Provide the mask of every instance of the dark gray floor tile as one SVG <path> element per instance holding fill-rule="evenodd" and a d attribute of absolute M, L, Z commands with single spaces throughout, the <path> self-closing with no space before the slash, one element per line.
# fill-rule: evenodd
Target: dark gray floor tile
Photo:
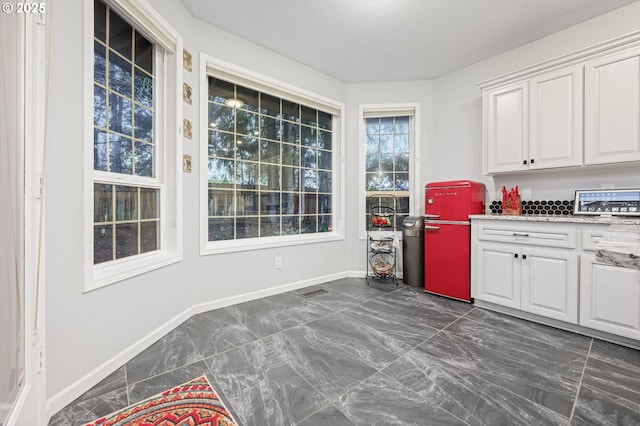
<path fill-rule="evenodd" d="M 378 370 L 383 368 L 396 359 L 411 348 L 405 344 L 381 332 L 367 323 L 359 320 L 357 316 L 342 311 L 338 313 L 315 320 L 306 324 L 310 328 L 325 341 L 329 341 L 338 346 L 355 358 L 360 359 Z"/>
<path fill-rule="evenodd" d="M 127 381 L 131 384 L 195 362 L 202 359 L 195 345 L 183 327 L 179 327 L 170 332 L 148 348 L 128 362 L 126 365 Z"/>
<path fill-rule="evenodd" d="M 635 426 L 640 425 L 640 404 L 634 403 L 622 398 L 617 397 L 601 390 L 583 384 L 578 397 L 574 414 L 572 420 L 572 425 L 581 426 L 591 425 L 596 426 Z"/>
<path fill-rule="evenodd" d="M 265 337 L 300 324 L 301 321 L 290 316 L 286 313 L 263 299 L 259 299 L 223 308 L 239 321 L 256 336 L 260 338 Z"/>
<path fill-rule="evenodd" d="M 613 364 L 596 359 L 590 357 L 587 363 L 582 383 L 607 392 L 635 403 L 640 404 L 640 372 L 626 369 Z"/>
<path fill-rule="evenodd" d="M 309 383 L 332 401 L 348 389 L 375 373 L 376 369 L 372 367 L 354 354 L 351 348 L 326 336 L 307 326 L 303 325 L 273 336 L 273 343 L 285 361 L 289 365 Z"/>
<path fill-rule="evenodd" d="M 201 360 L 196 362 L 133 384 L 127 387 L 131 404 L 139 402 L 163 392 L 174 387 L 181 385 L 201 376 L 205 375 L 212 384 L 211 373 L 205 362 Z"/>
<path fill-rule="evenodd" d="M 384 374 L 376 374 L 343 395 L 335 404 L 354 424 L 359 425 L 464 425 L 466 424 L 449 413 L 431 404 L 420 396 Z"/>
<path fill-rule="evenodd" d="M 128 402 L 126 389 L 124 387 L 93 397 L 84 399 L 80 403 L 69 405 L 52 417 L 48 426 L 70 426 L 81 425 L 98 419 L 128 406 Z"/>
<path fill-rule="evenodd" d="M 258 338 L 242 324 L 224 309 L 219 309 L 207 312 L 196 315 L 184 322 L 181 326 L 187 333 L 196 346 L 203 358 L 211 356 L 239 346 L 257 339 Z"/>
<path fill-rule="evenodd" d="M 421 351 L 439 359 L 451 367 L 474 375 L 557 412 L 569 418 L 577 390 L 578 382 L 558 375 L 548 370 L 539 368 L 526 362 L 475 344 L 466 339 L 460 338 L 446 332 L 441 332 L 418 347 L 414 351 Z"/>
<path fill-rule="evenodd" d="M 296 293 L 301 294 L 312 291 L 322 289 L 329 291 L 326 293 L 314 296 L 310 299 L 328 309 L 329 311 L 334 312 L 342 310 L 355 305 L 361 303 L 362 301 L 331 288 L 323 285 L 308 287 L 304 289 L 296 290 Z"/>
<path fill-rule="evenodd" d="M 523 335 L 535 340 L 576 352 L 582 354 L 586 354 L 591 344 L 591 338 L 581 335 L 525 320 L 514 317 L 504 314 L 498 313 L 482 308 L 476 308 L 468 314 L 467 318 L 481 322 L 493 328 L 501 329 L 506 331 Z"/>
<path fill-rule="evenodd" d="M 76 400 L 71 404 L 76 404 L 91 398 L 105 394 L 117 389 L 126 388 L 126 380 L 125 367 L 122 366 L 115 371 L 96 385 Z"/>
<path fill-rule="evenodd" d="M 315 302 L 313 297 L 309 298 L 306 298 L 295 292 L 289 292 L 268 297 L 263 299 L 289 315 L 303 323 L 323 316 L 334 311 L 334 310 L 327 307 L 322 304 Z"/>
<path fill-rule="evenodd" d="M 470 425 L 477 426 L 495 426 L 499 425 L 520 426 L 532 426 L 567 425 L 568 418 L 558 413 L 462 370 L 440 361 L 437 357 L 415 349 L 381 371 L 421 396 L 426 400 L 453 414 Z"/>
<path fill-rule="evenodd" d="M 336 291 L 362 301 L 366 301 L 397 290 L 400 288 L 393 285 L 384 285 L 372 283 L 368 286 L 364 278 L 344 278 L 342 279 L 333 281 L 322 285 L 324 288 Z"/>
<path fill-rule="evenodd" d="M 598 339 L 594 339 L 589 356 L 591 358 L 600 360 L 634 372 L 640 375 L 640 350 L 633 349 L 626 347 L 603 341 Z"/>
<path fill-rule="evenodd" d="M 345 415 L 332 405 L 329 405 L 315 413 L 302 422 L 295 426 L 356 426 Z"/>
<path fill-rule="evenodd" d="M 447 327 L 446 331 L 471 341 L 479 345 L 527 362 L 538 367 L 546 369 L 578 381 L 582 374 L 587 356 L 586 352 L 582 354 L 547 344 L 537 340 L 531 339 L 526 335 L 510 332 L 464 317 Z"/>
<path fill-rule="evenodd" d="M 254 342 L 207 359 L 207 363 L 212 371 L 215 383 L 229 400 L 229 406 L 234 408 L 237 420 L 244 426 L 257 425 L 276 425 L 291 424 L 305 419 L 321 408 L 327 405 L 328 401 L 297 374 L 281 357 L 281 348 L 274 344 L 274 336 Z"/>

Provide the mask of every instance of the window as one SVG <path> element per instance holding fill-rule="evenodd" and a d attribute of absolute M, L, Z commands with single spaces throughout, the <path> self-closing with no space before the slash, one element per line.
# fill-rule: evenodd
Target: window
<path fill-rule="evenodd" d="M 251 80 L 241 71 L 233 73 L 212 67 L 211 62 L 205 64 L 209 85 L 204 95 L 206 115 L 203 119 L 206 126 L 206 181 L 205 207 L 203 224 L 206 230 L 203 253 L 212 253 L 300 243 L 338 238 L 336 231 L 338 213 L 337 184 L 338 180 L 339 120 L 342 106 L 320 102 L 312 96 L 303 96 L 299 92 L 262 78 Z"/>
<path fill-rule="evenodd" d="M 92 116 L 90 156 L 91 172 L 89 176 L 91 187 L 85 195 L 92 200 L 91 223 L 90 243 L 93 253 L 85 287 L 91 289 L 161 266 L 177 249 L 177 227 L 168 228 L 166 215 L 175 220 L 177 211 L 167 208 L 167 199 L 176 199 L 177 191 L 167 191 L 167 183 L 176 167 L 164 162 L 165 155 L 178 153 L 177 148 L 168 145 L 167 129 L 176 128 L 170 117 L 160 124 L 171 93 L 165 90 L 168 78 L 177 79 L 178 73 L 167 72 L 167 58 L 173 58 L 174 63 L 179 40 L 168 27 L 128 0 L 95 1 L 93 1 L 91 47 L 93 60 L 91 70 Z M 149 37 L 145 34 L 160 34 L 161 39 Z"/>
<path fill-rule="evenodd" d="M 402 221 L 413 211 L 415 183 L 417 179 L 412 176 L 417 175 L 417 148 L 415 142 L 415 107 L 387 108 L 370 107 L 370 110 L 362 107 L 361 114 L 363 125 L 364 189 L 363 199 L 365 224 L 370 220 L 369 213 L 371 207 L 369 203 L 376 205 L 387 205 L 396 209 L 397 213 L 395 227 L 398 231 L 402 229 Z M 387 196 L 392 194 L 395 198 L 395 206 L 393 206 L 393 198 Z M 366 229 L 364 224 L 361 229 Z"/>

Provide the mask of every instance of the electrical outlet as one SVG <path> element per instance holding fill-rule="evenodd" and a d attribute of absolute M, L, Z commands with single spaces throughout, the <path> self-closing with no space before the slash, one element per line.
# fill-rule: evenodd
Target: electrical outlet
<path fill-rule="evenodd" d="M 601 184 L 601 189 L 614 189 L 615 187 L 615 185 L 613 184 Z"/>
<path fill-rule="evenodd" d="M 282 267 L 282 258 L 280 257 L 275 257 L 275 269 L 281 269 Z"/>

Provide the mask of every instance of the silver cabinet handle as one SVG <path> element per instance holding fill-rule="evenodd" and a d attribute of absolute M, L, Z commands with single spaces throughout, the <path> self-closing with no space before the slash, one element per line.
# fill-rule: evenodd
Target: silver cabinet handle
<path fill-rule="evenodd" d="M 440 215 L 432 214 L 425 214 L 424 217 L 430 219 L 435 219 L 440 218 Z"/>
<path fill-rule="evenodd" d="M 512 235 L 515 237 L 529 237 L 529 234 L 521 233 L 513 233 Z"/>
<path fill-rule="evenodd" d="M 438 230 L 441 228 L 438 226 L 425 225 L 424 228 L 426 230 Z"/>

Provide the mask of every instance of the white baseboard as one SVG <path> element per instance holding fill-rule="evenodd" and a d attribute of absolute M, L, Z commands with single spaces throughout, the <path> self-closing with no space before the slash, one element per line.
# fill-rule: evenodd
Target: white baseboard
<path fill-rule="evenodd" d="M 351 276 L 364 276 L 364 274 L 352 275 L 348 272 L 341 272 L 278 286 L 230 297 L 193 305 L 155 329 L 127 348 L 122 351 L 47 400 L 47 418 L 49 419 L 56 413 L 118 369 L 192 316 L 201 313 L 216 309 L 291 291 Z"/>

